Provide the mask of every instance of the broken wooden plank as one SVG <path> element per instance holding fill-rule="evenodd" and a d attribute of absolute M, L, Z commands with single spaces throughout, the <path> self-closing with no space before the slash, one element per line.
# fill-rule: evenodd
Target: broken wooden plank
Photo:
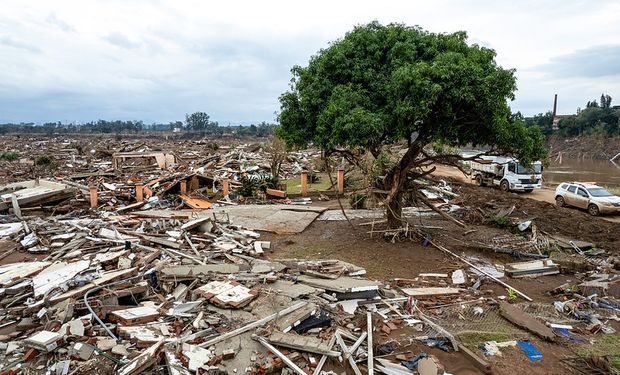
<path fill-rule="evenodd" d="M 331 357 L 337 357 L 341 355 L 341 352 L 330 349 L 329 343 L 317 338 L 310 336 L 305 336 L 294 334 L 289 334 L 275 331 L 266 339 L 271 343 L 278 346 L 299 350 L 306 352 L 324 355 Z"/>
<path fill-rule="evenodd" d="M 463 290 L 459 288 L 445 287 L 422 287 L 420 288 L 401 288 L 402 292 L 409 296 L 417 298 L 426 298 L 444 295 L 453 295 L 458 294 Z"/>
<path fill-rule="evenodd" d="M 537 335 L 541 338 L 548 341 L 555 341 L 556 337 L 553 331 L 548 327 L 537 319 L 514 306 L 504 301 L 500 301 L 499 307 L 500 309 L 500 315 L 517 326 Z"/>
<path fill-rule="evenodd" d="M 292 370 L 299 375 L 307 375 L 303 370 L 288 358 L 288 357 L 278 350 L 265 339 L 261 337 L 258 337 L 257 340 L 270 351 L 277 356 Z"/>
<path fill-rule="evenodd" d="M 212 203 L 206 199 L 195 197 L 191 197 L 187 195 L 182 194 L 180 197 L 183 202 L 184 203 L 191 208 L 198 209 L 208 209 L 212 208 Z"/>
<path fill-rule="evenodd" d="M 217 343 L 238 335 L 258 327 L 262 326 L 267 323 L 275 319 L 286 315 L 306 305 L 308 302 L 302 301 L 295 304 L 268 316 L 239 328 L 221 335 L 212 339 L 199 344 L 200 347 L 208 347 Z"/>

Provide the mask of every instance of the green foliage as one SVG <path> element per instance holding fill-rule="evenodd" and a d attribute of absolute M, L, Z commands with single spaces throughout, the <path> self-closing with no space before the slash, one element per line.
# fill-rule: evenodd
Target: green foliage
<path fill-rule="evenodd" d="M 577 354 L 582 357 L 603 356 L 620 356 L 620 333 L 615 333 L 613 334 L 605 334 L 601 336 L 597 336 L 592 345 L 575 345 L 573 348 L 576 353 Z"/>
<path fill-rule="evenodd" d="M 553 131 L 552 127 L 553 119 L 553 112 L 549 111 L 544 114 L 540 113 L 532 117 L 525 118 L 524 120 L 527 127 L 538 127 L 545 136 L 549 136 Z"/>
<path fill-rule="evenodd" d="M 241 186 L 235 191 L 240 195 L 246 197 L 251 197 L 255 196 L 258 191 L 265 192 L 267 188 L 277 188 L 279 180 L 275 177 L 268 175 L 256 175 L 252 176 L 243 176 L 240 180 Z"/>
<path fill-rule="evenodd" d="M 195 131 L 204 131 L 211 130 L 218 127 L 218 124 L 210 121 L 210 117 L 207 113 L 203 112 L 196 112 L 190 115 L 186 113 L 186 126 L 188 130 Z"/>
<path fill-rule="evenodd" d="M 14 161 L 19 159 L 20 155 L 18 152 L 14 151 L 5 151 L 7 152 L 2 152 L 0 155 L 0 159 L 4 160 L 13 161 Z"/>
<path fill-rule="evenodd" d="M 354 193 L 350 195 L 349 200 L 349 205 L 354 209 L 365 209 L 366 207 L 366 200 L 367 198 L 365 194 L 359 193 Z"/>
<path fill-rule="evenodd" d="M 485 343 L 490 341 L 501 342 L 509 341 L 510 337 L 505 334 L 483 333 L 469 333 L 469 332 L 458 336 L 465 346 L 471 348 L 477 348 L 481 345 Z"/>
<path fill-rule="evenodd" d="M 522 121 L 513 121 L 507 101 L 513 99 L 516 86 L 513 70 L 502 69 L 495 63 L 495 51 L 476 45 L 468 45 L 466 33 L 438 34 L 399 24 L 382 25 L 375 22 L 359 26 L 312 57 L 307 67 L 294 66 L 291 90 L 281 95 L 280 127 L 278 133 L 288 145 L 301 147 L 313 142 L 328 152 L 340 147 L 365 149 L 377 155 L 381 145 L 415 137 L 414 144 L 423 145 L 439 140 L 450 146 L 489 144 L 501 147 L 503 151 L 514 152 L 521 159 L 540 159 L 544 154 L 544 144 L 537 141 L 543 137 L 533 131 L 526 131 Z"/>
<path fill-rule="evenodd" d="M 514 302 L 517 300 L 518 296 L 517 292 L 514 289 L 510 288 L 506 288 L 507 296 L 507 300 L 510 302 Z"/>
<path fill-rule="evenodd" d="M 313 171 L 311 171 L 307 176 L 307 182 L 310 184 L 315 184 L 320 182 L 320 176 Z"/>
<path fill-rule="evenodd" d="M 507 227 L 510 223 L 510 219 L 506 216 L 495 216 L 490 219 L 490 220 L 492 223 L 501 228 L 503 228 Z"/>
<path fill-rule="evenodd" d="M 582 134 L 600 134 L 609 136 L 620 135 L 620 126 L 619 122 L 620 116 L 620 111 L 611 107 L 612 98 L 608 95 L 601 94 L 601 105 L 595 101 L 588 101 L 584 110 L 578 110 L 578 114 L 564 118 L 558 123 L 559 131 L 559 135 L 566 137 L 571 137 L 578 136 Z"/>
<path fill-rule="evenodd" d="M 370 179 L 375 182 L 379 177 L 387 174 L 389 170 L 393 168 L 394 164 L 387 152 L 383 151 L 373 160 Z"/>
<path fill-rule="evenodd" d="M 0 134 L 14 133 L 43 134 L 49 135 L 59 133 L 92 133 L 117 134 L 136 133 L 146 131 L 171 131 L 177 128 L 181 129 L 185 129 L 182 121 L 171 122 L 168 124 L 155 124 L 146 125 L 141 121 L 113 121 L 99 120 L 79 125 L 74 124 L 52 123 L 48 123 L 41 125 L 30 123 L 13 124 L 13 123 L 0 124 Z M 218 122 L 211 122 L 201 133 L 212 135 L 218 135 L 227 134 L 240 137 L 248 136 L 265 137 L 273 134 L 276 125 L 263 122 L 259 124 L 219 127 Z"/>
<path fill-rule="evenodd" d="M 46 155 L 41 155 L 35 159 L 35 165 L 44 167 L 48 167 L 53 165 L 54 163 L 53 159 L 50 157 Z"/>

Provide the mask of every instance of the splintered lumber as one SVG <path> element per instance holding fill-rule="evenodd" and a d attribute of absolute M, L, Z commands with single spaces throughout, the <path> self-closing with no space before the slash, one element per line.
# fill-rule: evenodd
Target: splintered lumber
<path fill-rule="evenodd" d="M 547 341 L 555 341 L 556 337 L 553 331 L 548 327 L 537 319 L 514 306 L 502 300 L 499 305 L 500 315 L 512 323 L 534 334 Z"/>
<path fill-rule="evenodd" d="M 304 371 L 293 362 L 285 355 L 268 342 L 264 338 L 260 337 L 256 339 L 270 351 L 277 356 L 292 370 L 299 375 L 308 375 Z"/>
<path fill-rule="evenodd" d="M 356 375 L 362 375 L 352 355 L 351 356 L 352 352 L 350 349 L 345 343 L 341 336 L 343 332 L 339 330 L 337 330 L 335 334 L 337 343 L 342 349 L 344 358 L 347 359 L 351 368 Z"/>
<path fill-rule="evenodd" d="M 157 362 L 159 358 L 158 354 L 162 349 L 164 344 L 163 340 L 156 343 L 126 364 L 117 371 L 117 375 L 129 375 L 138 374 L 143 372 Z"/>
<path fill-rule="evenodd" d="M 319 375 L 328 357 L 327 355 L 322 355 L 322 356 L 313 373 L 313 375 Z M 331 338 L 327 347 L 331 350 L 336 343 L 336 334 L 334 334 Z"/>
<path fill-rule="evenodd" d="M 400 288 L 406 295 L 414 297 L 420 299 L 438 296 L 444 295 L 448 295 L 459 294 L 462 290 L 458 288 L 446 287 L 423 287 L 419 288 Z"/>
<path fill-rule="evenodd" d="M 292 312 L 306 305 L 308 303 L 303 301 L 288 307 L 282 310 L 272 314 L 266 317 L 244 326 L 234 330 L 221 335 L 212 339 L 198 345 L 203 348 L 208 347 L 215 344 L 253 329 L 262 326 L 267 323 L 279 317 L 283 316 Z"/>
<path fill-rule="evenodd" d="M 514 278 L 520 277 L 531 276 L 536 276 L 557 274 L 560 272 L 558 267 L 553 261 L 549 259 L 539 260 L 507 264 L 505 266 L 505 273 Z"/>
<path fill-rule="evenodd" d="M 446 219 L 453 222 L 458 225 L 462 227 L 466 227 L 466 225 L 462 222 L 450 215 L 441 210 L 434 205 L 427 199 L 420 194 L 418 194 L 417 197 L 418 199 L 434 211 L 436 212 Z"/>
<path fill-rule="evenodd" d="M 281 198 L 286 198 L 287 195 L 285 191 L 283 191 L 275 189 L 267 188 L 266 190 L 266 194 L 270 196 Z"/>
<path fill-rule="evenodd" d="M 523 293 L 497 278 L 471 263 L 464 258 L 454 253 L 443 246 L 436 243 L 432 241 L 428 241 L 431 245 L 440 250 L 460 260 L 474 269 L 475 269 L 496 282 L 505 287 L 513 290 L 519 295 L 528 301 L 532 302 L 533 300 L 529 297 Z"/>
<path fill-rule="evenodd" d="M 367 367 L 368 375 L 372 375 L 374 374 L 373 343 L 373 332 L 372 315 L 369 310 L 367 313 L 367 344 L 368 350 L 367 363 Z"/>
<path fill-rule="evenodd" d="M 288 334 L 275 331 L 266 339 L 273 344 L 282 347 L 294 349 L 312 353 L 324 355 L 332 357 L 337 357 L 341 355 L 342 352 L 331 350 L 329 343 L 317 338 L 310 336 L 305 336 L 294 334 Z"/>
<path fill-rule="evenodd" d="M 177 242 L 168 240 L 163 238 L 142 234 L 137 234 L 139 237 L 149 242 L 161 245 L 170 248 L 177 249 L 177 250 L 181 248 L 181 244 Z"/>
<path fill-rule="evenodd" d="M 460 343 L 458 346 L 460 352 L 464 354 L 468 358 L 472 361 L 475 366 L 485 374 L 491 374 L 492 372 L 491 366 L 488 362 L 481 358 L 469 349 Z"/>
<path fill-rule="evenodd" d="M 212 203 L 209 201 L 205 199 L 195 197 L 191 197 L 187 195 L 180 195 L 180 197 L 185 204 L 190 207 L 196 209 L 208 209 L 212 208 Z"/>

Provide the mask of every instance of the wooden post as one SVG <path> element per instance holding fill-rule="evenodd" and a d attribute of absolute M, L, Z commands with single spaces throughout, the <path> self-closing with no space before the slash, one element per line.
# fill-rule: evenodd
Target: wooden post
<path fill-rule="evenodd" d="M 222 182 L 223 195 L 226 196 L 230 195 L 229 194 L 229 180 L 228 178 L 224 178 Z"/>
<path fill-rule="evenodd" d="M 90 205 L 91 208 L 95 208 L 99 205 L 98 204 L 97 187 L 91 186 L 93 187 L 89 187 Z"/>
<path fill-rule="evenodd" d="M 302 171 L 301 174 L 301 193 L 302 195 L 306 195 L 307 193 L 307 184 L 308 172 L 306 171 Z"/>
<path fill-rule="evenodd" d="M 344 169 L 339 169 L 338 172 L 337 179 L 337 183 L 338 193 L 342 194 L 344 191 L 344 173 L 345 173 Z"/>
<path fill-rule="evenodd" d="M 180 194 L 184 195 L 187 194 L 187 181 L 185 180 L 181 180 L 180 185 Z"/>
<path fill-rule="evenodd" d="M 136 190 L 135 195 L 136 193 L 136 201 L 139 202 L 143 202 L 143 191 L 144 185 L 142 184 L 136 184 L 135 188 Z"/>
<path fill-rule="evenodd" d="M 192 191 L 196 190 L 199 188 L 199 184 L 198 177 L 194 175 L 191 179 L 190 182 L 190 186 L 189 190 Z"/>

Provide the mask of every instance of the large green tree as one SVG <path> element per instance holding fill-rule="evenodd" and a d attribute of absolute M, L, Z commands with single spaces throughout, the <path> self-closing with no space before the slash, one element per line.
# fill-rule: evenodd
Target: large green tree
<path fill-rule="evenodd" d="M 408 175 L 430 159 L 447 160 L 446 155 L 431 154 L 426 151 L 430 144 L 437 143 L 452 146 L 462 146 L 467 144 L 492 146 L 494 151 L 513 153 L 526 162 L 539 157 L 544 153 L 544 140 L 538 128 L 526 128 L 520 117 L 512 116 L 508 101 L 513 99 L 516 87 L 514 71 L 504 69 L 496 64 L 494 50 L 467 43 L 466 33 L 439 34 L 400 24 L 383 25 L 374 23 L 358 26 L 311 57 L 307 67 L 295 66 L 292 71 L 291 89 L 280 96 L 281 103 L 279 136 L 290 146 L 304 146 L 311 142 L 327 152 L 370 152 L 377 158 L 384 146 L 404 140 L 408 142 L 408 150 L 383 179 L 390 227 L 400 225 L 402 195 L 408 185 Z"/>
<path fill-rule="evenodd" d="M 203 112 L 196 112 L 190 115 L 186 113 L 186 126 L 189 130 L 198 131 L 204 131 L 208 128 L 211 123 L 210 121 L 210 117 L 207 113 Z"/>

